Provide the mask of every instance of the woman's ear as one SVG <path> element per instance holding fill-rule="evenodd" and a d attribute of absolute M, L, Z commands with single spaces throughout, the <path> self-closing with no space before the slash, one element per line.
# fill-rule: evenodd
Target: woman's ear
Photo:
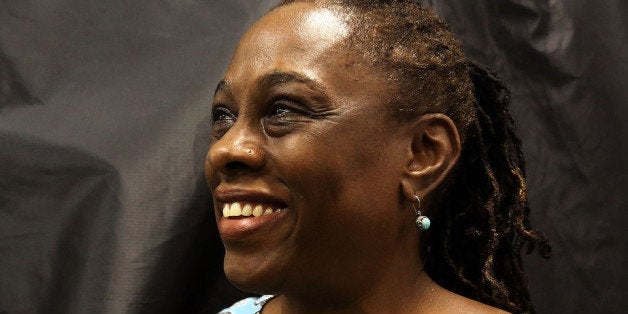
<path fill-rule="evenodd" d="M 445 178 L 456 162 L 461 152 L 461 145 L 458 131 L 454 123 L 448 116 L 441 114 L 426 114 L 413 123 L 409 124 L 411 135 L 411 140 L 407 161 L 405 168 L 405 175 L 402 182 L 403 195 L 409 199 L 413 199 L 415 194 L 422 198 L 437 187 Z"/>

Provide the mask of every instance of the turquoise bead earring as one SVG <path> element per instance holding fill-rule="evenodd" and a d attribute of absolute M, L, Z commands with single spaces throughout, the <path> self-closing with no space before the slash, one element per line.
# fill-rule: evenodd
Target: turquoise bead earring
<path fill-rule="evenodd" d="M 420 210 L 421 202 L 419 196 L 415 194 L 414 196 L 416 200 L 416 206 L 414 202 L 412 204 L 415 211 L 417 215 L 416 224 L 419 230 L 424 231 L 428 230 L 430 226 L 431 222 L 429 218 L 426 216 L 422 215 L 421 211 Z"/>

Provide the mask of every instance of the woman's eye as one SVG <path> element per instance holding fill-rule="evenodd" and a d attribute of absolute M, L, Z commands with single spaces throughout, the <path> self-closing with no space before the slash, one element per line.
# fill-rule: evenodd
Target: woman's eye
<path fill-rule="evenodd" d="M 272 108 L 270 112 L 270 115 L 280 115 L 287 114 L 291 112 L 291 110 L 287 108 L 279 106 L 275 106 L 277 107 Z"/>
<path fill-rule="evenodd" d="M 281 99 L 271 103 L 268 109 L 266 117 L 263 120 L 265 131 L 271 136 L 282 136 L 295 131 L 304 126 L 308 123 L 313 121 L 311 111 L 303 104 L 293 101 Z"/>
<path fill-rule="evenodd" d="M 235 115 L 228 109 L 224 107 L 217 107 L 213 110 L 212 115 L 212 119 L 214 122 L 228 120 L 235 120 Z"/>
<path fill-rule="evenodd" d="M 292 101 L 286 100 L 279 100 L 272 103 L 269 109 L 268 116 L 271 117 L 285 117 L 295 115 L 299 115 L 303 116 L 307 115 L 304 110 L 305 109 L 300 108 L 299 104 Z"/>
<path fill-rule="evenodd" d="M 212 112 L 212 134 L 216 139 L 220 139 L 231 127 L 235 122 L 237 118 L 228 108 L 224 107 L 215 107 Z"/>

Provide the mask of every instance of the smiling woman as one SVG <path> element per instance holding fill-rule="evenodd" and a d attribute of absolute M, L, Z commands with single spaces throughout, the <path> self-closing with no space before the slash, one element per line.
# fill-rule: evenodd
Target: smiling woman
<path fill-rule="evenodd" d="M 521 267 L 520 252 L 524 245 L 540 245 L 548 254 L 548 242 L 529 228 L 525 186 L 518 140 L 512 132 L 512 121 L 506 109 L 508 91 L 490 73 L 466 62 L 458 43 L 440 20 L 413 1 L 286 1 L 267 14 L 243 36 L 223 80 L 217 86 L 213 106 L 213 136 L 206 164 L 206 177 L 213 194 L 219 231 L 226 249 L 224 265 L 227 278 L 240 289 L 267 295 L 258 300 L 245 300 L 223 313 L 464 313 L 501 311 L 533 312 Z"/>

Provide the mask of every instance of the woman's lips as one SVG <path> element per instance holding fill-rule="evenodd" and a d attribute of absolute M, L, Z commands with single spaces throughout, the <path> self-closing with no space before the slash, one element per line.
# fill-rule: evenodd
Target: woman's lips
<path fill-rule="evenodd" d="M 218 230 L 223 240 L 242 240 L 256 234 L 275 231 L 271 227 L 285 216 L 288 205 L 281 198 L 270 193 L 266 190 L 257 188 L 246 189 L 241 187 L 237 187 L 224 185 L 220 185 L 213 192 L 213 196 L 217 203 L 216 213 L 218 218 Z"/>
<path fill-rule="evenodd" d="M 235 202 L 231 203 L 224 203 L 220 217 L 218 221 L 218 229 L 223 240 L 241 240 L 268 228 L 283 216 L 284 210 L 283 206 L 275 204 L 267 204 L 244 202 Z"/>

